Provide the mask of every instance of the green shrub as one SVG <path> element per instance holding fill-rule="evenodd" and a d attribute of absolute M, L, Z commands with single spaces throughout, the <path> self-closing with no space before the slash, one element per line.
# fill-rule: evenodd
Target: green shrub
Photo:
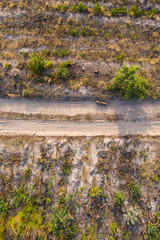
<path fill-rule="evenodd" d="M 57 8 L 60 12 L 65 12 L 67 8 L 67 5 L 65 4 L 59 4 L 58 3 Z"/>
<path fill-rule="evenodd" d="M 150 10 L 145 12 L 144 15 L 151 17 L 151 18 L 154 17 L 155 14 L 157 14 L 157 9 L 155 8 L 151 9 Z"/>
<path fill-rule="evenodd" d="M 122 53 L 117 55 L 116 59 L 117 61 L 121 61 L 124 60 L 125 57 L 125 53 L 123 51 Z"/>
<path fill-rule="evenodd" d="M 9 202 L 11 201 L 8 200 L 6 201 L 2 199 L 1 201 L 0 199 L 0 216 L 3 217 L 6 215 L 9 210 Z"/>
<path fill-rule="evenodd" d="M 148 80 L 142 76 L 141 75 L 139 71 L 139 67 L 137 66 L 131 65 L 129 68 L 128 66 L 124 64 L 122 69 L 116 71 L 114 78 L 112 79 L 110 84 L 109 89 L 112 89 L 118 91 L 124 99 L 134 98 L 137 99 L 144 99 L 149 93 L 149 89 L 151 86 L 151 85 Z"/>
<path fill-rule="evenodd" d="M 28 63 L 28 69 L 34 74 L 40 74 L 44 69 L 44 58 L 37 53 L 34 53 L 34 51 L 31 55 L 30 59 Z"/>
<path fill-rule="evenodd" d="M 60 68 L 58 73 L 61 78 L 65 80 L 67 80 L 69 76 L 69 72 L 67 68 L 65 67 L 60 67 Z"/>
<path fill-rule="evenodd" d="M 71 11 L 74 12 L 78 12 L 83 13 L 81 12 L 85 13 L 88 13 L 88 6 L 85 5 L 81 3 L 78 5 L 72 5 L 71 7 Z"/>
<path fill-rule="evenodd" d="M 137 17 L 141 16 L 143 13 L 140 8 L 139 10 L 138 7 L 135 5 L 133 5 L 129 10 L 129 12 L 128 10 L 129 15 Z"/>
<path fill-rule="evenodd" d="M 112 240 L 117 239 L 118 229 L 117 225 L 114 220 L 111 224 L 109 229 L 109 233 L 108 240 Z"/>
<path fill-rule="evenodd" d="M 57 208 L 56 206 L 52 207 L 51 213 L 49 217 L 49 231 L 52 232 L 53 237 L 54 237 L 57 239 L 64 239 L 62 240 L 72 239 L 77 232 L 76 223 L 75 225 L 74 217 L 75 213 L 73 207 L 73 203 L 71 202 L 67 202 L 69 203 L 64 203 L 60 205 Z M 66 199 L 65 200 L 66 202 Z"/>
<path fill-rule="evenodd" d="M 5 63 L 4 66 L 5 69 L 9 69 L 13 66 L 9 63 Z"/>
<path fill-rule="evenodd" d="M 113 201 L 115 206 L 120 209 L 122 207 L 123 203 L 125 200 L 125 198 L 122 191 L 118 191 L 115 195 L 113 199 Z"/>
<path fill-rule="evenodd" d="M 132 205 L 127 212 L 126 214 L 123 214 L 124 220 L 125 221 L 127 225 L 135 225 L 138 221 L 141 216 L 142 216 L 142 212 L 140 208 L 137 206 L 133 207 Z"/>
<path fill-rule="evenodd" d="M 147 239 L 152 240 L 158 240 L 160 237 L 159 230 L 157 226 L 153 224 L 149 224 L 147 230 Z"/>
<path fill-rule="evenodd" d="M 83 28 L 81 32 L 82 36 L 86 36 L 86 30 L 84 29 Z"/>
<path fill-rule="evenodd" d="M 45 61 L 45 68 L 48 69 L 52 68 L 53 64 L 53 62 L 51 61 Z"/>
<path fill-rule="evenodd" d="M 72 36 L 76 36 L 77 34 L 77 30 L 75 29 L 71 29 L 71 34 Z"/>
<path fill-rule="evenodd" d="M 122 7 L 118 7 L 116 8 L 112 8 L 110 11 L 111 15 L 114 16 L 120 16 L 128 14 L 127 13 L 127 8 L 126 7 L 120 8 Z"/>
<path fill-rule="evenodd" d="M 133 196 L 136 197 L 140 197 L 141 195 L 141 186 L 136 184 L 135 182 L 131 182 L 127 185 L 129 193 Z"/>
<path fill-rule="evenodd" d="M 99 3 L 98 3 L 93 7 L 93 11 L 95 15 L 102 15 L 103 13 L 102 7 L 101 7 Z"/>
<path fill-rule="evenodd" d="M 94 187 L 90 188 L 89 193 L 88 193 L 91 198 L 99 197 L 103 195 L 103 189 L 99 186 Z"/>
<path fill-rule="evenodd" d="M 107 33 L 105 33 L 104 36 L 106 40 L 108 40 L 109 34 Z"/>

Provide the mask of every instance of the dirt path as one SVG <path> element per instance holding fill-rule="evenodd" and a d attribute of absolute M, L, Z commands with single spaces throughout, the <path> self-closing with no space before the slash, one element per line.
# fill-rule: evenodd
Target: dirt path
<path fill-rule="evenodd" d="M 63 102 L 45 101 L 17 99 L 0 99 L 0 112 L 31 114 L 60 115 L 73 116 L 77 114 L 81 115 L 85 115 L 89 114 L 94 115 L 101 114 L 116 115 L 120 114 L 124 116 L 125 121 L 94 121 L 90 122 L 86 121 L 69 121 L 65 122 L 61 121 L 46 121 L 27 119 L 29 120 L 16 119 L 18 120 L 10 119 L 0 119 L 0 130 L 1 134 L 21 134 L 53 136 L 67 135 L 71 136 L 80 135 L 92 136 L 103 135 L 116 135 L 137 134 L 157 136 L 160 135 L 160 120 L 155 117 L 160 111 L 160 101 L 145 101 L 141 102 L 131 101 L 126 102 L 124 101 L 111 101 L 105 106 L 98 105 L 93 102 Z"/>

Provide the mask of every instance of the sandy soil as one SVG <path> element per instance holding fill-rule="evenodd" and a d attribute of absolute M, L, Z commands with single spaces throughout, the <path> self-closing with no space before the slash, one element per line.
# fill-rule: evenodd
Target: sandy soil
<path fill-rule="evenodd" d="M 1 134 L 22 134 L 52 136 L 60 136 L 64 135 L 73 136 L 84 135 L 88 136 L 107 135 L 122 135 L 131 134 L 135 135 L 139 134 L 156 136 L 160 135 L 160 121 L 158 115 L 160 111 L 160 101 L 144 101 L 140 102 L 136 101 L 111 101 L 105 106 L 98 105 L 94 102 L 61 102 L 33 100 L 20 99 L 0 99 L 0 112 L 18 113 L 29 115 L 39 114 L 48 116 L 53 115 L 74 116 L 77 114 L 84 116 L 88 114 L 93 116 L 106 114 L 111 115 L 122 115 L 124 120 L 112 121 L 96 120 L 94 121 L 92 117 L 92 122 L 86 120 L 72 121 L 51 121 L 33 120 L 31 117 L 26 120 L 22 119 L 0 119 L 0 128 Z"/>

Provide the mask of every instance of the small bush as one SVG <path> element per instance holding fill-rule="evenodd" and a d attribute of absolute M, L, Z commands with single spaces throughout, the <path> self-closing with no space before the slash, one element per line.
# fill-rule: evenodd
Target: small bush
<path fill-rule="evenodd" d="M 4 66 L 5 69 L 9 69 L 13 66 L 9 63 L 5 63 Z"/>
<path fill-rule="evenodd" d="M 86 36 L 86 30 L 84 29 L 83 28 L 81 32 L 82 36 Z"/>
<path fill-rule="evenodd" d="M 76 36 L 77 34 L 77 30 L 75 29 L 71 29 L 71 34 L 72 36 Z"/>
<path fill-rule="evenodd" d="M 81 3 L 78 5 L 72 5 L 71 7 L 71 11 L 74 12 L 78 12 L 83 13 L 81 12 L 85 13 L 88 13 L 88 6 L 85 5 Z"/>
<path fill-rule="evenodd" d="M 113 221 L 110 226 L 109 231 L 109 239 L 108 237 L 109 240 L 116 239 L 117 239 L 118 230 L 117 223 L 116 225 L 115 221 Z"/>
<path fill-rule="evenodd" d="M 115 206 L 120 209 L 122 207 L 123 203 L 125 200 L 125 198 L 122 191 L 118 191 L 115 195 L 113 199 L 113 201 Z"/>
<path fill-rule="evenodd" d="M 65 4 L 59 4 L 58 3 L 57 8 L 60 12 L 65 12 L 67 8 L 67 5 Z"/>
<path fill-rule="evenodd" d="M 98 2 L 93 8 L 93 11 L 95 15 L 103 15 L 103 11 L 102 8 Z"/>
<path fill-rule="evenodd" d="M 124 220 L 125 221 L 127 225 L 135 225 L 138 221 L 141 216 L 142 216 L 142 212 L 140 208 L 138 206 L 132 207 L 134 206 L 131 206 L 126 214 L 123 214 Z"/>
<path fill-rule="evenodd" d="M 148 79 L 147 79 L 140 75 L 139 68 L 138 66 L 131 65 L 129 68 L 128 66 L 124 64 L 122 69 L 121 70 L 117 70 L 114 77 L 111 81 L 111 83 L 109 87 L 109 89 L 112 89 L 118 91 L 124 99 L 134 98 L 137 99 L 144 99 L 149 93 L 149 88 L 151 87 L 151 83 L 149 83 Z"/>
<path fill-rule="evenodd" d="M 60 67 L 60 68 L 58 73 L 61 78 L 65 80 L 67 80 L 69 76 L 69 72 L 67 68 L 65 67 Z"/>
<path fill-rule="evenodd" d="M 151 17 L 151 18 L 154 17 L 155 14 L 157 14 L 157 9 L 155 8 L 151 9 L 150 10 L 145 12 L 144 15 Z"/>
<path fill-rule="evenodd" d="M 141 195 L 141 186 L 136 184 L 135 182 L 131 182 L 127 185 L 129 193 L 133 196 L 136 197 L 140 197 Z"/>
<path fill-rule="evenodd" d="M 138 7 L 135 5 L 133 5 L 129 10 L 129 12 L 128 10 L 129 15 L 137 17 L 141 16 L 143 13 L 140 8 L 139 10 Z"/>
<path fill-rule="evenodd" d="M 88 193 L 91 198 L 99 197 L 103 195 L 103 189 L 99 186 L 94 187 L 90 188 L 89 193 Z"/>
<path fill-rule="evenodd" d="M 158 240 L 160 236 L 159 234 L 159 230 L 157 226 L 153 224 L 149 224 L 147 230 L 147 236 L 148 238 L 146 239 L 153 240 Z"/>
<path fill-rule="evenodd" d="M 55 50 L 54 49 L 53 54 L 59 57 L 64 57 L 69 55 L 69 52 L 65 50 L 63 50 L 63 49 L 59 51 Z"/>
<path fill-rule="evenodd" d="M 40 74 L 44 69 L 44 58 L 37 53 L 32 53 L 30 59 L 28 63 L 28 69 L 34 74 Z"/>
<path fill-rule="evenodd" d="M 49 231 L 52 232 L 52 236 L 57 239 L 64 239 L 62 240 L 72 239 L 77 232 L 77 230 L 74 218 L 75 212 L 73 205 L 73 200 L 67 200 L 67 198 L 65 196 L 63 203 L 61 204 L 57 207 L 56 206 L 52 207 L 51 213 L 49 216 Z"/>
<path fill-rule="evenodd" d="M 117 55 L 116 59 L 117 61 L 121 61 L 124 60 L 125 57 L 125 53 L 123 51 L 122 53 Z"/>
<path fill-rule="evenodd" d="M 0 216 L 3 217 L 6 215 L 9 210 L 9 200 L 6 201 L 2 199 L 1 201 L 0 199 Z"/>
<path fill-rule="evenodd" d="M 53 64 L 53 62 L 51 61 L 46 61 L 45 64 L 45 68 L 48 69 L 52 68 Z"/>
<path fill-rule="evenodd" d="M 118 7 L 116 8 L 112 8 L 110 11 L 111 15 L 114 16 L 120 16 L 128 14 L 127 13 L 127 8 L 126 7 L 120 8 L 122 7 Z"/>

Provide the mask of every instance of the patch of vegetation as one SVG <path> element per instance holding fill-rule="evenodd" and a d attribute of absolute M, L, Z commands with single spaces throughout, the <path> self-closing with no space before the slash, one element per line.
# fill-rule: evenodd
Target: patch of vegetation
<path fill-rule="evenodd" d="M 122 69 L 116 71 L 114 78 L 111 81 L 109 88 L 115 90 L 120 93 L 121 96 L 125 99 L 133 98 L 138 99 L 142 99 L 146 98 L 149 94 L 149 90 L 152 85 L 151 84 L 148 79 L 140 75 L 139 67 L 137 66 L 132 65 L 128 67 L 128 66 L 124 64 Z"/>
<path fill-rule="evenodd" d="M 116 59 L 117 61 L 121 61 L 124 60 L 125 57 L 125 53 L 123 51 L 122 53 L 117 55 Z"/>
<path fill-rule="evenodd" d="M 138 7 L 135 5 L 131 6 L 131 7 L 128 12 L 129 14 L 129 15 L 137 17 L 141 16 L 143 13 L 140 8 L 139 10 Z"/>
<path fill-rule="evenodd" d="M 56 238 L 57 239 L 73 239 L 73 238 L 77 233 L 77 226 L 76 226 L 74 217 L 75 215 L 75 209 L 73 200 L 70 198 L 65 198 L 65 202 L 64 202 L 58 206 L 53 206 L 51 210 L 51 214 L 49 216 L 49 231 L 52 232 L 52 236 Z"/>
<path fill-rule="evenodd" d="M 127 8 L 125 7 L 118 7 L 116 8 L 112 8 L 110 11 L 111 15 L 114 16 L 120 16 L 128 14 L 127 13 Z"/>
<path fill-rule="evenodd" d="M 118 229 L 117 225 L 114 220 L 111 224 L 109 229 L 109 233 L 108 240 L 112 240 L 117 239 Z"/>
<path fill-rule="evenodd" d="M 81 3 L 77 5 L 72 5 L 71 7 L 71 11 L 74 12 L 87 13 L 88 13 L 88 6 L 83 4 L 84 3 Z"/>
<path fill-rule="evenodd" d="M 96 186 L 91 188 L 90 187 L 89 193 L 88 193 L 91 198 L 101 197 L 103 194 L 103 190 L 100 186 Z"/>
<path fill-rule="evenodd" d="M 142 210 L 137 206 L 131 206 L 127 212 L 126 214 L 123 214 L 124 220 L 125 221 L 127 225 L 135 225 L 142 216 Z"/>
<path fill-rule="evenodd" d="M 81 240 L 97 240 L 97 226 L 92 225 L 91 227 L 90 225 L 89 229 L 88 227 L 84 235 L 82 237 L 81 235 Z"/>
<path fill-rule="evenodd" d="M 76 36 L 77 34 L 77 30 L 75 29 L 71 29 L 71 34 L 72 36 Z"/>
<path fill-rule="evenodd" d="M 30 59 L 27 66 L 28 66 L 28 68 L 32 73 L 37 75 L 38 74 L 42 73 L 42 72 L 44 69 L 45 65 L 44 58 L 37 53 L 33 52 L 30 57 Z"/>
<path fill-rule="evenodd" d="M 115 195 L 113 199 L 114 205 L 119 209 L 122 207 L 123 203 L 125 200 L 125 198 L 122 191 L 118 191 Z"/>
<path fill-rule="evenodd" d="M 7 200 L 7 201 L 3 199 L 1 199 L 0 202 L 0 216 L 3 217 L 8 213 L 9 209 L 9 202 L 11 201 Z"/>
<path fill-rule="evenodd" d="M 5 63 L 4 66 L 4 67 L 6 70 L 11 68 L 13 66 L 9 63 Z"/>
<path fill-rule="evenodd" d="M 95 6 L 94 4 L 93 11 L 95 15 L 103 15 L 103 11 L 102 8 L 98 2 Z"/>
<path fill-rule="evenodd" d="M 141 196 L 141 186 L 136 184 L 134 181 L 132 182 L 131 182 L 127 185 L 129 193 L 134 197 L 138 197 L 137 198 Z"/>
<path fill-rule="evenodd" d="M 62 57 L 69 56 L 69 52 L 65 50 L 63 50 L 63 49 L 59 51 L 55 50 L 54 49 L 53 54 L 59 57 Z"/>

